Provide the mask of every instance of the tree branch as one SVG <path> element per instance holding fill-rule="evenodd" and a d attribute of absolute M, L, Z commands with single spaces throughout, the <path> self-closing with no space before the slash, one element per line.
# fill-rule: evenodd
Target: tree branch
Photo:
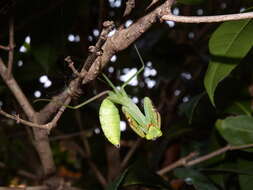
<path fill-rule="evenodd" d="M 9 46 L 6 46 L 0 45 L 0 49 L 2 49 L 6 51 L 9 51 Z"/>
<path fill-rule="evenodd" d="M 79 144 L 73 143 L 73 145 L 76 149 L 76 150 L 88 163 L 88 164 L 92 171 L 95 176 L 100 184 L 105 188 L 107 184 L 107 182 L 103 175 L 97 167 L 95 163 L 91 160 L 90 155 L 88 155 L 84 152 L 83 148 L 78 145 Z"/>
<path fill-rule="evenodd" d="M 140 145 L 142 141 L 141 137 L 140 139 L 139 137 L 137 140 L 127 153 L 126 155 L 121 163 L 121 168 L 125 168 L 128 162 L 135 152 Z"/>
<path fill-rule="evenodd" d="M 157 172 L 158 175 L 163 175 L 168 172 L 178 167 L 183 166 L 188 162 L 188 160 L 192 159 L 192 158 L 197 156 L 198 154 L 197 152 L 193 152 L 191 153 L 185 157 L 184 157 L 173 163 L 165 167 L 158 171 Z"/>
<path fill-rule="evenodd" d="M 21 169 L 22 170 L 17 170 L 17 174 L 20 176 L 21 176 L 34 180 L 38 179 L 38 177 L 32 173 L 29 172 Z M 0 162 L 0 168 L 8 168 L 8 166 L 6 166 L 6 164 L 2 162 Z"/>
<path fill-rule="evenodd" d="M 15 97 L 21 107 L 26 115 L 29 119 L 32 122 L 40 124 L 40 121 L 38 116 L 21 89 L 12 75 L 9 78 L 7 72 L 8 71 L 4 63 L 0 57 L 0 74 L 4 81 Z M 34 137 L 35 137 L 33 144 L 34 144 L 40 158 L 43 168 L 45 176 L 55 172 L 55 165 L 53 159 L 52 152 L 49 143 L 48 136 L 48 132 L 49 131 L 36 128 L 33 128 Z"/>
<path fill-rule="evenodd" d="M 172 13 L 162 16 L 162 18 L 161 19 L 165 21 L 172 21 L 184 23 L 207 23 L 222 22 L 226 21 L 239 20 L 253 18 L 253 12 L 249 12 L 247 13 L 229 14 L 225 15 L 209 16 L 181 16 L 173 15 Z"/>
<path fill-rule="evenodd" d="M 35 111 L 24 94 L 14 78 L 13 77 L 9 78 L 8 77 L 7 73 L 7 69 L 2 59 L 0 57 L 0 74 L 3 79 L 8 87 L 12 92 L 15 97 L 22 108 L 29 119 L 30 120 L 32 120 L 34 116 L 35 112 Z"/>
<path fill-rule="evenodd" d="M 158 21 L 161 16 L 169 13 L 170 8 L 175 0 L 168 0 L 154 10 L 149 13 L 138 20 L 129 27 L 127 28 L 123 28 L 119 30 L 111 37 L 107 39 L 105 43 L 102 47 L 103 53 L 102 55 L 96 58 L 88 72 L 85 76 L 83 82 L 83 84 L 95 79 L 96 77 L 99 73 L 98 71 L 102 70 L 110 60 L 110 59 L 114 54 L 127 48 L 144 33 L 155 23 Z"/>
<path fill-rule="evenodd" d="M 18 115 L 13 115 L 9 114 L 6 112 L 2 110 L 0 110 L 0 114 L 1 114 L 6 117 L 14 120 L 18 123 L 21 123 L 28 126 L 42 129 L 46 129 L 50 130 L 52 127 L 52 125 L 48 123 L 48 124 L 43 125 L 37 124 L 33 122 L 27 121 L 20 118 L 19 117 Z"/>
<path fill-rule="evenodd" d="M 6 112 L 0 109 L 0 114 L 1 114 L 6 117 L 14 120 L 18 123 L 21 123 L 30 127 L 38 128 L 48 130 L 49 133 L 51 129 L 57 125 L 57 123 L 65 109 L 66 109 L 65 104 L 59 109 L 59 110 L 57 114 L 54 117 L 51 122 L 44 124 L 39 124 L 22 119 L 17 115 L 13 115 L 9 114 Z M 65 103 L 69 103 L 70 102 L 70 98 L 68 98 L 65 102 Z"/>
<path fill-rule="evenodd" d="M 157 172 L 158 175 L 163 175 L 168 172 L 178 167 L 184 166 L 185 167 L 194 165 L 202 162 L 207 160 L 224 153 L 228 151 L 244 149 L 253 147 L 253 144 L 247 144 L 249 145 L 236 146 L 228 145 L 222 148 L 210 153 L 192 160 L 191 160 L 192 158 L 197 156 L 197 152 L 193 152 L 188 155 L 187 156 L 180 159 L 174 163 L 165 167 L 158 171 Z"/>
<path fill-rule="evenodd" d="M 14 45 L 15 47 L 14 40 L 14 20 L 13 15 L 10 19 L 9 24 L 9 49 L 8 62 L 8 66 L 7 77 L 10 78 L 12 73 L 13 62 L 14 56 Z"/>

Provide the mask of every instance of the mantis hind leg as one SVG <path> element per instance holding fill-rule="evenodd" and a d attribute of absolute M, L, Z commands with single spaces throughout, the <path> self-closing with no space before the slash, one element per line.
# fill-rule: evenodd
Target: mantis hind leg
<path fill-rule="evenodd" d="M 122 106 L 122 111 L 124 114 L 126 118 L 129 125 L 135 133 L 139 135 L 140 137 L 145 138 L 145 134 L 141 129 L 139 125 L 133 118 L 129 113 L 130 112 L 128 112 L 126 107 Z"/>

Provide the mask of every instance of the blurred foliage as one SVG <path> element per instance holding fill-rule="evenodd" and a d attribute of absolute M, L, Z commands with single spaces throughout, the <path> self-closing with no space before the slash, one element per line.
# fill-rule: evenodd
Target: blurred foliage
<path fill-rule="evenodd" d="M 186 24 L 169 22 L 157 23 L 136 41 L 146 65 L 145 71 L 139 75 L 137 84 L 127 86 L 126 91 L 141 107 L 143 96 L 150 96 L 161 115 L 163 136 L 155 141 L 148 142 L 143 139 L 125 167 L 120 166 L 139 137 L 127 126 L 122 133 L 121 149 L 111 147 L 101 132 L 98 119 L 98 110 L 102 99 L 93 102 L 78 110 L 66 110 L 55 128 L 49 136 L 52 150 L 57 168 L 57 174 L 75 186 L 85 189 L 99 190 L 107 188 L 108 190 L 125 189 L 169 189 L 178 190 L 197 189 L 248 190 L 253 188 L 252 177 L 253 154 L 249 149 L 228 152 L 188 168 L 179 168 L 160 177 L 155 172 L 196 150 L 201 156 L 221 148 L 229 144 L 236 145 L 253 144 L 252 131 L 253 127 L 252 110 L 253 82 L 252 48 L 253 20 L 246 20 L 214 24 Z M 69 1 L 59 0 L 52 1 L 48 0 L 2 0 L 0 4 L 0 45 L 8 45 L 8 19 L 14 14 L 15 26 L 15 51 L 13 73 L 17 81 L 31 102 L 39 96 L 43 98 L 50 98 L 65 89 L 74 76 L 64 61 L 65 57 L 70 56 L 79 70 L 88 55 L 88 46 L 96 44 L 103 20 L 113 20 L 117 26 L 128 20 L 134 21 L 147 13 L 146 8 L 152 0 L 136 1 L 136 7 L 127 18 L 122 19 L 126 1 L 116 0 L 84 0 Z M 32 145 L 31 133 L 30 129 L 1 116 L 0 139 L 0 186 L 15 184 L 37 185 L 39 181 L 19 172 L 23 170 L 40 176 L 41 167 L 38 156 Z M 181 15 L 211 15 L 237 13 L 253 5 L 252 0 L 178 0 L 172 11 Z M 132 46 L 116 54 L 116 59 L 111 61 L 103 71 L 117 87 L 123 83 L 122 76 L 128 73 L 131 69 L 140 68 L 141 64 Z M 26 118 L 21 108 L 9 90 L 1 79 L 0 86 L 0 103 L 5 111 Z M 71 104 L 78 104 L 99 93 L 110 88 L 100 77 L 83 87 L 84 94 Z M 108 185 L 102 186 L 94 169 L 94 164 L 106 179 Z M 9 54 L 1 49 L 0 56 L 7 64 Z M 32 104 L 38 110 L 43 107 L 44 103 Z"/>

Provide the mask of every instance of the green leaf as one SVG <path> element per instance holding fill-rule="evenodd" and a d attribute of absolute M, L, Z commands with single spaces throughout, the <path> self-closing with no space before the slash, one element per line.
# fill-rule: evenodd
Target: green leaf
<path fill-rule="evenodd" d="M 239 145 L 253 144 L 253 117 L 249 116 L 241 115 L 243 116 L 229 117 L 225 118 L 227 119 L 222 120 L 218 120 L 216 123 L 216 127 L 220 133 L 227 142 L 232 145 L 241 146 Z"/>
<path fill-rule="evenodd" d="M 106 190 L 117 190 L 120 186 L 126 175 L 128 171 L 128 169 L 126 169 L 122 174 L 107 186 Z"/>
<path fill-rule="evenodd" d="M 191 5 L 200 4 L 206 1 L 204 0 L 177 0 L 178 3 L 186 4 L 187 5 Z"/>
<path fill-rule="evenodd" d="M 184 179 L 184 180 L 187 184 L 192 185 L 194 186 L 196 190 L 218 190 L 214 184 L 205 176 L 199 172 L 195 170 L 186 168 L 178 168 L 174 170 L 174 175 L 178 177 L 179 178 Z"/>
<path fill-rule="evenodd" d="M 201 93 L 201 94 L 195 96 L 188 102 L 181 104 L 179 108 L 179 112 L 184 114 L 186 115 L 188 119 L 190 124 L 192 123 L 192 119 L 193 119 L 194 112 L 199 102 L 205 93 Z"/>
<path fill-rule="evenodd" d="M 148 167 L 143 160 L 138 160 L 140 161 L 137 161 L 123 172 L 120 176 L 107 186 L 106 190 L 117 190 L 122 186 L 137 185 L 141 185 L 155 187 L 162 189 L 165 189 L 170 190 L 170 187 L 167 182 L 166 182 L 159 176 L 150 170 L 149 171 Z"/>
<path fill-rule="evenodd" d="M 241 189 L 242 190 L 252 190 L 253 188 L 253 174 L 249 175 L 239 175 L 239 182 Z M 238 168 L 239 168 L 243 170 L 248 170 L 246 171 L 251 172 L 253 170 L 252 161 L 243 160 L 239 159 L 241 160 L 238 160 Z"/>
<path fill-rule="evenodd" d="M 249 100 L 245 101 L 236 101 L 232 103 L 229 107 L 224 110 L 225 113 L 227 113 L 239 115 L 246 115 L 251 116 L 252 111 L 251 106 L 251 101 Z"/>
<path fill-rule="evenodd" d="M 171 189 L 167 182 L 165 181 L 159 176 L 150 170 L 149 171 L 148 167 L 143 160 L 140 160 L 136 162 L 131 166 L 130 166 L 127 174 L 124 180 L 123 184 L 124 186 L 135 185 L 142 185 L 160 188 L 161 189 L 167 189 L 167 190 Z"/>
<path fill-rule="evenodd" d="M 215 90 L 218 85 L 224 78 L 228 76 L 233 69 L 238 65 L 241 59 L 245 57 L 252 47 L 253 43 L 252 32 L 253 34 L 253 21 L 249 19 L 246 20 L 232 21 L 221 24 L 219 28 L 214 32 L 209 41 L 209 48 L 212 58 L 209 64 L 207 71 L 205 75 L 204 83 L 206 90 L 213 105 L 214 105 L 214 96 Z"/>

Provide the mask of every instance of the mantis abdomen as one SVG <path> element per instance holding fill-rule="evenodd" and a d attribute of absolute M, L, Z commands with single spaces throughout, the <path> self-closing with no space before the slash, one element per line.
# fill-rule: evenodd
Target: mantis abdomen
<path fill-rule="evenodd" d="M 120 119 L 119 112 L 117 108 L 114 104 L 115 103 L 111 102 L 107 97 L 106 99 L 104 99 L 100 107 L 99 113 L 99 117 L 102 129 L 104 134 L 109 141 L 117 147 L 121 146 L 120 145 Z"/>

